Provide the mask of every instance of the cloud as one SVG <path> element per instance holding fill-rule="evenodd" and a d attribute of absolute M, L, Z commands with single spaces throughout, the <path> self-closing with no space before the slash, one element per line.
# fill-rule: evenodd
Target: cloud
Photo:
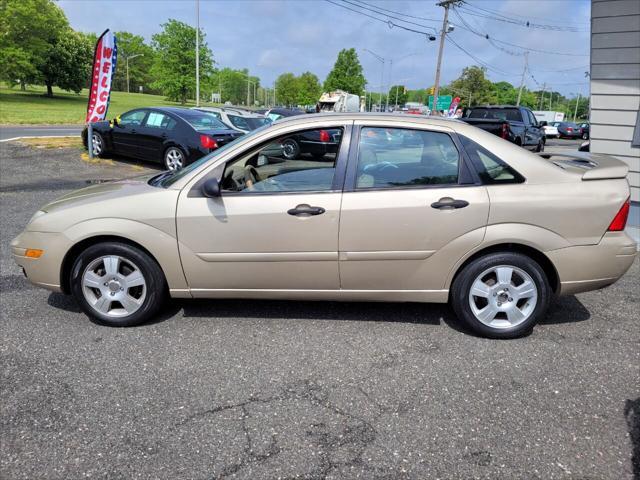
<path fill-rule="evenodd" d="M 257 66 L 269 69 L 282 68 L 286 67 L 288 63 L 285 55 L 281 51 L 274 49 L 268 49 L 263 51 L 260 55 Z"/>

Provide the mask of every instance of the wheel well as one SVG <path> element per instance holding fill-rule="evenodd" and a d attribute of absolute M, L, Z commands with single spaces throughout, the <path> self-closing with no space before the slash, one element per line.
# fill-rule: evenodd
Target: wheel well
<path fill-rule="evenodd" d="M 126 238 L 112 235 L 104 235 L 87 238 L 73 245 L 66 254 L 62 263 L 60 275 L 60 283 L 62 291 L 66 294 L 70 293 L 70 279 L 71 269 L 76 258 L 81 252 L 94 245 L 107 242 L 114 242 L 123 243 L 137 248 L 145 253 L 158 264 L 161 270 L 162 269 L 155 257 L 144 247 L 136 242 Z"/>
<path fill-rule="evenodd" d="M 544 253 L 532 247 L 526 245 L 514 243 L 504 243 L 490 246 L 475 253 L 470 257 L 459 267 L 454 276 L 451 283 L 452 285 L 460 272 L 471 262 L 478 258 L 491 253 L 506 252 L 520 253 L 529 257 L 536 261 L 542 268 L 546 276 L 553 291 L 558 293 L 560 284 L 558 274 L 553 264 Z"/>

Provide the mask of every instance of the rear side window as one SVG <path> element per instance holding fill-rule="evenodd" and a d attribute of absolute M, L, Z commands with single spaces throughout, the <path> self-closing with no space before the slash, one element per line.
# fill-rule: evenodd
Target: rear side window
<path fill-rule="evenodd" d="M 449 135 L 440 132 L 404 129 L 364 127 L 361 131 L 359 145 L 356 188 L 399 188 L 457 184 L 459 168 L 459 153 Z"/>
<path fill-rule="evenodd" d="M 507 121 L 523 121 L 522 115 L 518 109 L 514 108 L 473 108 L 466 111 L 467 118 L 476 119 L 487 119 Z"/>
<path fill-rule="evenodd" d="M 517 172 L 498 157 L 474 141 L 459 134 L 459 138 L 466 152 L 471 159 L 481 179 L 484 184 L 489 184 L 522 183 L 525 179 Z"/>

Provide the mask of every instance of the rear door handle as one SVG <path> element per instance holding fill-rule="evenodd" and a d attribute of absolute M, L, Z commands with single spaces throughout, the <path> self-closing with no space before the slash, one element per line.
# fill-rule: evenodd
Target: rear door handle
<path fill-rule="evenodd" d="M 301 204 L 293 208 L 288 210 L 287 213 L 294 216 L 312 216 L 319 215 L 325 213 L 325 209 L 321 207 L 311 206 L 307 204 Z"/>
<path fill-rule="evenodd" d="M 459 200 L 448 197 L 444 197 L 438 201 L 431 204 L 431 208 L 440 209 L 446 210 L 463 208 L 469 205 L 469 202 L 463 200 Z"/>

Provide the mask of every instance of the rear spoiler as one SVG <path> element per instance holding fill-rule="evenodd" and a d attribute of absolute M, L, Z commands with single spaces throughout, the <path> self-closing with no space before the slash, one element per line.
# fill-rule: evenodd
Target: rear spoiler
<path fill-rule="evenodd" d="M 629 169 L 628 165 L 624 162 L 613 157 L 607 155 L 584 153 L 563 153 L 553 154 L 544 152 L 537 154 L 541 157 L 551 161 L 556 165 L 564 169 L 570 168 L 575 171 L 577 169 L 583 170 L 582 180 L 592 180 L 622 178 L 626 177 Z"/>

